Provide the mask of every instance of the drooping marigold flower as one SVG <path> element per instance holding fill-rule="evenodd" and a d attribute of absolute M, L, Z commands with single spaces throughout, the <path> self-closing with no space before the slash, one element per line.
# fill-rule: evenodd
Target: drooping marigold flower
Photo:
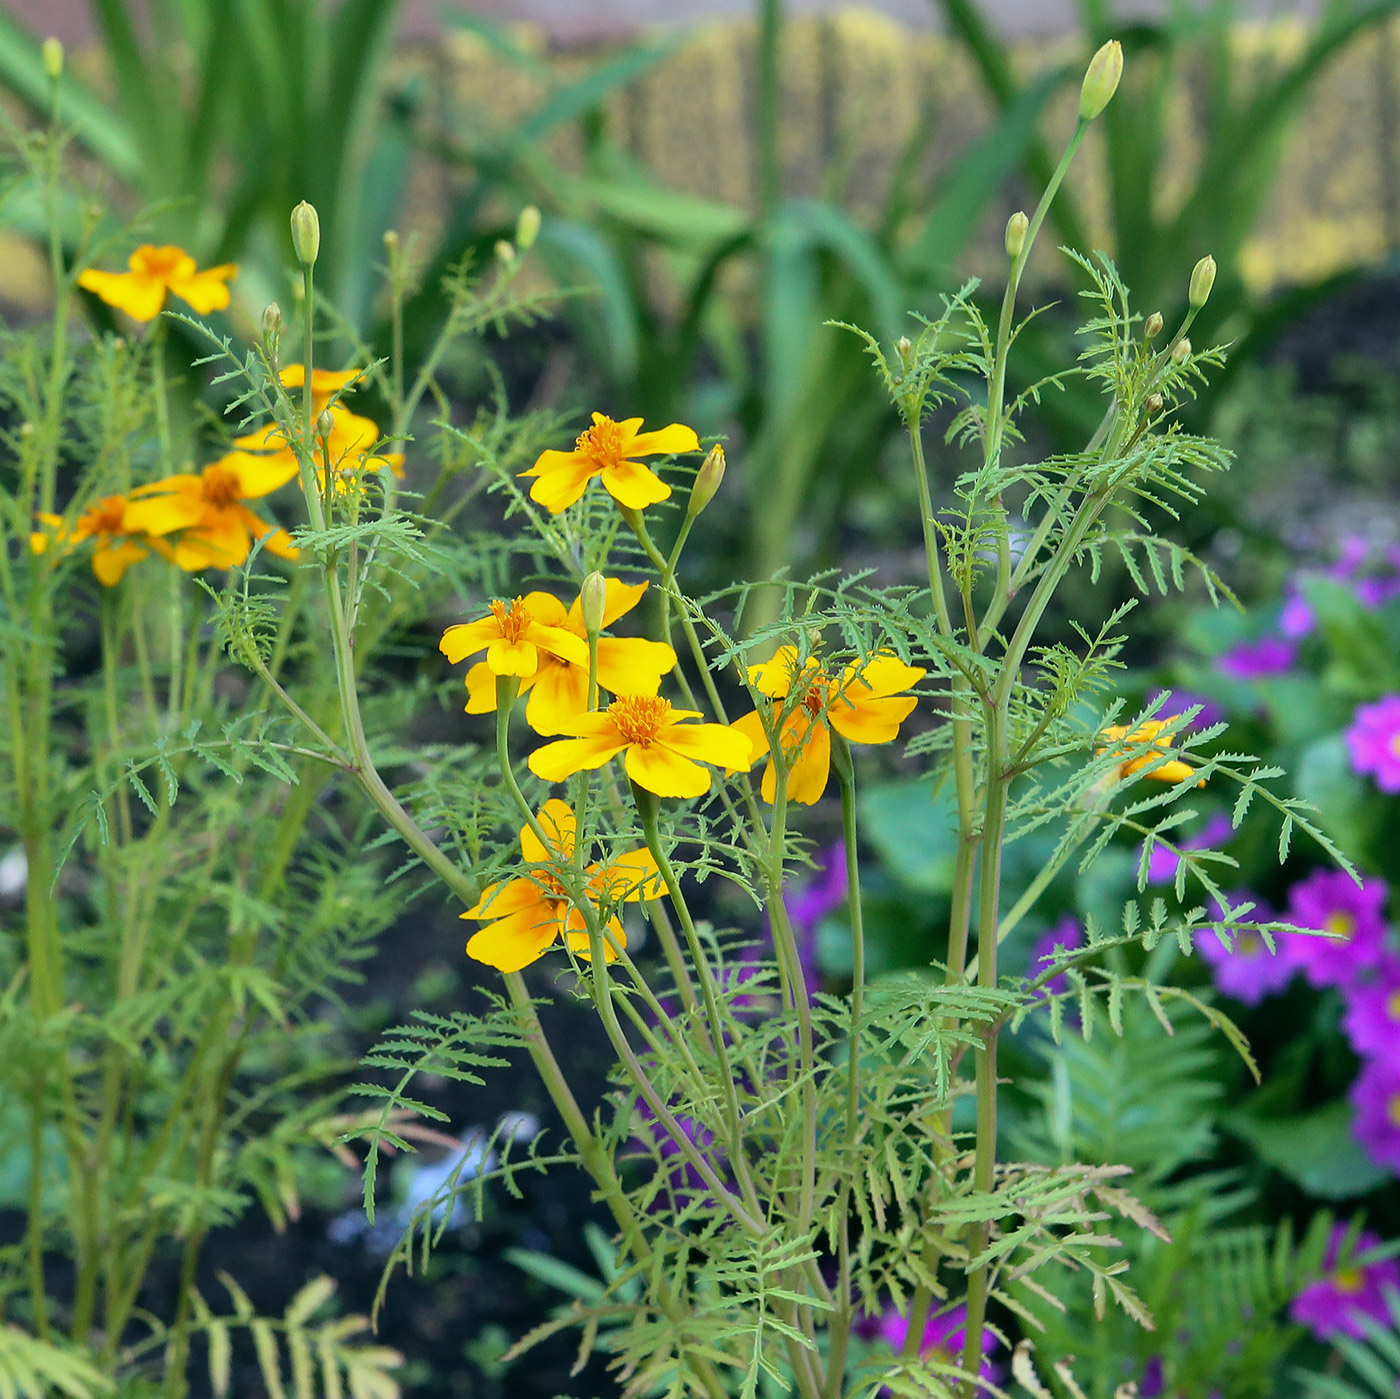
<path fill-rule="evenodd" d="M 542 453 L 533 467 L 520 475 L 536 478 L 529 495 L 552 513 L 558 513 L 579 500 L 591 478 L 598 476 L 609 493 L 623 506 L 639 510 L 668 498 L 672 490 L 648 468 L 632 458 L 695 451 L 700 443 L 693 429 L 676 423 L 654 432 L 638 432 L 644 419 L 634 418 L 618 422 L 598 412 L 592 414 L 593 425 L 578 436 L 573 452 L 549 450 Z"/>
<path fill-rule="evenodd" d="M 549 737 L 561 733 L 563 724 L 588 711 L 587 636 L 579 597 L 566 610 L 562 602 L 548 593 L 531 592 L 521 600 L 523 608 L 541 625 L 569 632 L 585 644 L 585 660 L 582 665 L 553 651 L 540 649 L 535 673 L 521 680 L 520 694 L 529 693 L 526 720 L 536 732 Z M 596 675 L 600 687 L 614 693 L 656 694 L 662 677 L 676 666 L 676 653 L 669 645 L 644 639 L 599 637 Z M 479 662 L 468 671 L 465 682 L 469 698 L 464 710 L 472 714 L 493 712 L 496 707 L 495 675 L 488 662 Z M 637 606 L 648 584 L 627 585 L 616 579 L 607 579 L 602 626 L 607 627 Z"/>
<path fill-rule="evenodd" d="M 30 541 L 33 554 L 44 554 L 52 548 L 62 554 L 67 554 L 88 540 L 96 542 L 91 560 L 93 572 L 103 586 L 112 587 L 119 583 L 129 566 L 148 556 L 148 532 L 130 522 L 131 501 L 124 494 L 103 497 L 79 516 L 70 528 L 65 528 L 63 516 L 40 512 L 36 518 L 44 528 L 31 534 Z M 199 512 L 189 508 L 171 513 L 171 530 L 194 522 Z"/>
<path fill-rule="evenodd" d="M 344 389 L 361 374 L 361 370 L 332 371 L 313 367 L 311 378 L 311 393 L 313 414 L 317 414 L 328 406 L 335 395 Z M 279 375 L 282 386 L 289 390 L 301 389 L 305 383 L 305 366 L 299 362 L 283 367 Z"/>
<path fill-rule="evenodd" d="M 378 425 L 368 418 L 355 414 L 338 402 L 327 403 L 315 411 L 329 413 L 333 428 L 326 438 L 325 452 L 329 454 L 337 492 L 344 493 L 350 486 L 346 475 L 355 470 L 371 470 L 388 467 L 396 477 L 403 477 L 403 453 L 373 451 L 381 436 Z M 272 424 L 233 439 L 236 452 L 271 463 L 288 472 L 288 479 L 299 471 L 296 454 L 281 427 Z M 324 455 L 319 437 L 313 449 L 318 485 L 324 491 Z M 313 399 L 316 394 L 316 376 L 321 371 L 313 371 Z"/>
<path fill-rule="evenodd" d="M 1160 753 L 1170 750 L 1174 735 L 1162 732 L 1180 716 L 1170 716 L 1163 720 L 1147 720 L 1130 731 L 1127 726 L 1111 726 L 1103 730 L 1103 735 L 1115 746 L 1096 749 L 1098 756 L 1110 752 L 1125 754 L 1118 770 L 1118 780 L 1126 780 L 1156 761 Z M 1170 759 L 1144 774 L 1152 780 L 1174 783 L 1187 781 L 1195 777 L 1196 769 L 1180 759 Z M 1132 756 L 1125 756 L 1129 747 L 1148 743 L 1153 747 Z M 1206 780 L 1202 779 L 1196 785 L 1204 788 Z"/>
<path fill-rule="evenodd" d="M 789 765 L 787 795 L 790 802 L 814 804 L 826 789 L 830 770 L 830 728 L 851 742 L 869 744 L 887 743 L 897 738 L 900 725 L 917 705 L 916 697 L 902 694 L 920 681 L 927 672 L 884 653 L 846 666 L 839 677 L 832 677 L 814 656 L 801 661 L 796 646 L 782 646 L 770 661 L 749 667 L 750 680 L 761 693 L 774 701 L 767 716 L 769 723 L 796 691 L 802 697 L 788 707 L 781 721 L 781 743 Z M 733 726 L 752 740 L 754 761 L 771 751 L 763 716 L 757 710 L 738 719 Z M 776 794 L 776 773 L 771 754 L 760 787 L 764 800 L 773 801 Z"/>
<path fill-rule="evenodd" d="M 286 531 L 267 523 L 243 502 L 265 496 L 287 482 L 296 469 L 273 459 L 262 460 L 236 452 L 204 467 L 199 474 L 177 474 L 135 490 L 127 514 L 127 526 L 157 537 L 180 531 L 173 544 L 163 539 L 154 539 L 151 546 L 190 573 L 211 567 L 225 569 L 241 566 L 247 560 L 253 539 L 263 540 L 265 550 L 287 560 L 299 556 Z"/>
<path fill-rule="evenodd" d="M 485 664 L 491 676 L 517 676 L 523 681 L 534 679 L 544 656 L 549 655 L 567 663 L 588 668 L 589 654 L 586 641 L 564 626 L 541 621 L 525 597 L 517 597 L 508 605 L 500 599 L 491 600 L 489 615 L 472 622 L 451 626 L 444 632 L 439 648 L 451 664 L 457 664 L 482 650 L 488 651 Z"/>
<path fill-rule="evenodd" d="M 704 717 L 698 712 L 673 709 L 669 700 L 655 695 L 622 695 L 604 709 L 579 716 L 560 727 L 568 737 L 546 745 L 529 756 L 529 768 L 546 781 L 559 781 L 582 770 L 597 769 L 619 753 L 625 754 L 625 770 L 633 782 L 658 796 L 684 798 L 700 796 L 710 789 L 712 776 L 703 763 L 735 771 L 748 767 L 753 759 L 750 737 L 725 724 L 686 722 Z"/>
<path fill-rule="evenodd" d="M 536 816 L 550 844 L 545 845 L 527 823 L 520 832 L 522 854 L 528 865 L 528 875 L 488 887 L 477 904 L 461 915 L 462 919 L 491 920 L 468 940 L 466 954 L 503 972 L 517 971 L 537 960 L 562 937 L 576 954 L 591 960 L 591 945 L 584 914 L 570 899 L 551 865 L 573 860 L 578 833 L 574 813 L 565 802 L 551 798 Z M 594 908 L 615 908 L 618 904 L 659 897 L 661 878 L 649 850 L 638 849 L 586 867 L 587 895 Z M 607 927 L 620 946 L 626 946 L 625 930 L 615 912 L 607 918 Z M 617 955 L 611 944 L 605 941 L 605 957 L 612 961 Z"/>
<path fill-rule="evenodd" d="M 90 268 L 80 274 L 77 284 L 97 295 L 101 300 L 140 321 L 149 321 L 160 313 L 170 292 L 179 297 L 201 315 L 226 308 L 231 298 L 226 284 L 238 271 L 236 264 L 225 264 L 198 272 L 194 258 L 176 245 L 156 246 L 144 243 L 129 256 L 127 273 L 113 273 Z"/>

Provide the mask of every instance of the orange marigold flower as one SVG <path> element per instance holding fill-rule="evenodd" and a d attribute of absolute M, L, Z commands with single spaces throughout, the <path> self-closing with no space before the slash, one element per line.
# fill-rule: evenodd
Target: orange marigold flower
<path fill-rule="evenodd" d="M 285 483 L 295 471 L 274 459 L 262 460 L 236 452 L 204 467 L 200 474 L 177 474 L 136 490 L 127 513 L 127 524 L 153 536 L 180 532 L 175 543 L 153 540 L 153 546 L 178 566 L 192 572 L 211 567 L 227 570 L 246 563 L 253 539 L 263 540 L 266 551 L 289 560 L 299 555 L 285 530 L 275 528 L 247 507 L 243 501 L 267 495 Z"/>
<path fill-rule="evenodd" d="M 348 490 L 346 473 L 356 469 L 369 470 L 387 467 L 398 477 L 403 477 L 403 454 L 395 452 L 377 453 L 373 451 L 381 436 L 378 426 L 372 420 L 353 413 L 338 402 L 326 402 L 316 412 L 329 411 L 333 427 L 326 441 L 338 493 Z M 299 473 L 296 454 L 282 429 L 275 423 L 235 438 L 233 444 L 237 452 L 274 463 L 287 472 L 287 480 Z M 314 448 L 318 484 L 324 489 L 324 460 L 319 437 Z M 322 371 L 313 371 L 313 399 L 316 394 L 316 376 Z"/>
<path fill-rule="evenodd" d="M 560 600 L 544 592 L 531 592 L 520 599 L 522 608 L 541 625 L 570 633 L 584 644 L 583 664 L 548 649 L 540 648 L 535 672 L 521 680 L 520 694 L 530 693 L 525 719 L 536 732 L 549 737 L 563 731 L 562 725 L 588 711 L 587 634 L 578 597 L 566 610 Z M 644 639 L 599 637 L 596 675 L 600 687 L 614 693 L 656 694 L 663 676 L 674 668 L 677 654 L 669 645 Z M 496 710 L 496 675 L 488 661 L 476 664 L 466 673 L 467 713 L 487 713 Z M 602 626 L 608 627 L 638 604 L 648 584 L 627 585 L 616 579 L 607 579 Z"/>
<path fill-rule="evenodd" d="M 131 503 L 125 495 L 111 495 L 103 498 L 79 515 L 70 528 L 66 527 L 62 516 L 41 511 L 36 518 L 44 528 L 30 535 L 31 551 L 40 555 L 52 548 L 65 555 L 91 538 L 96 543 L 91 560 L 94 574 L 104 586 L 111 587 L 119 583 L 129 567 L 149 554 L 147 532 L 130 521 Z M 196 516 L 194 511 L 186 511 L 182 517 L 184 523 L 192 523 Z M 182 524 L 172 523 L 171 528 L 181 528 Z"/>
<path fill-rule="evenodd" d="M 1170 751 L 1173 735 L 1161 732 L 1181 716 L 1170 716 L 1166 719 L 1145 721 L 1130 732 L 1127 726 L 1111 726 L 1103 730 L 1103 736 L 1112 741 L 1113 746 L 1095 749 L 1098 756 L 1112 751 L 1116 756 L 1132 746 L 1151 743 L 1151 747 L 1133 757 L 1125 757 L 1118 769 L 1118 780 L 1126 780 L 1156 761 L 1162 752 Z M 1195 777 L 1196 769 L 1180 759 L 1171 759 L 1153 768 L 1144 775 L 1153 780 L 1174 783 L 1187 781 Z M 1206 780 L 1202 779 L 1195 784 L 1204 788 Z"/>
<path fill-rule="evenodd" d="M 533 467 L 520 475 L 536 478 L 529 496 L 555 514 L 578 501 L 592 477 L 598 476 L 609 493 L 623 506 L 639 510 L 668 498 L 672 489 L 646 467 L 631 458 L 696 451 L 700 443 L 693 429 L 676 423 L 654 432 L 640 433 L 643 419 L 635 418 L 618 422 L 598 412 L 592 413 L 592 426 L 579 435 L 573 452 L 543 451 Z"/>
<path fill-rule="evenodd" d="M 536 677 L 543 656 L 550 655 L 575 665 L 588 666 L 588 649 L 586 641 L 564 627 L 540 621 L 526 598 L 517 597 L 508 605 L 500 599 L 491 601 L 489 615 L 472 622 L 451 626 L 444 633 L 438 648 L 453 665 L 483 650 L 487 650 L 486 665 L 492 676 L 517 676 L 523 681 Z M 548 596 L 533 593 L 531 597 Z"/>
<path fill-rule="evenodd" d="M 725 724 L 685 722 L 704 717 L 698 712 L 673 709 L 669 700 L 653 695 L 622 695 L 604 709 L 582 715 L 560 727 L 568 737 L 546 745 L 529 756 L 529 768 L 546 781 L 559 781 L 581 770 L 597 769 L 619 753 L 625 754 L 625 770 L 633 782 L 658 796 L 684 798 L 700 796 L 710 789 L 712 776 L 702 762 L 735 771 L 748 767 L 753 759 L 750 737 Z"/>
<path fill-rule="evenodd" d="M 536 815 L 549 843 L 543 843 L 528 823 L 520 832 L 522 855 L 529 865 L 528 876 L 492 885 L 462 919 L 491 920 L 468 940 L 466 954 L 503 972 L 517 971 L 537 960 L 562 937 L 576 954 L 590 960 L 591 947 L 584 914 L 570 899 L 551 865 L 573 860 L 577 838 L 576 818 L 569 805 L 553 798 Z M 588 900 L 597 908 L 659 897 L 661 879 L 651 853 L 640 848 L 586 868 Z M 614 912 L 607 919 L 607 927 L 618 945 L 626 946 L 625 929 Z M 609 941 L 605 943 L 605 957 L 612 961 L 618 955 Z"/>
<path fill-rule="evenodd" d="M 887 743 L 897 738 L 900 725 L 916 707 L 917 698 L 902 694 L 920 681 L 927 672 L 885 654 L 847 665 L 838 679 L 830 676 L 814 656 L 802 663 L 795 646 L 783 646 L 770 661 L 749 667 L 750 680 L 761 693 L 774 701 L 766 717 L 769 723 L 784 707 L 780 738 L 788 766 L 787 800 L 805 804 L 815 803 L 827 788 L 830 769 L 830 728 L 851 742 L 869 744 Z M 737 720 L 734 727 L 752 740 L 754 760 L 771 751 L 763 716 L 757 710 Z M 760 788 L 763 799 L 772 802 L 776 794 L 776 771 L 770 754 Z M 794 704 L 785 704 L 795 692 L 802 697 Z"/>
<path fill-rule="evenodd" d="M 130 255 L 127 273 L 113 273 L 90 268 L 80 274 L 77 284 L 97 295 L 101 300 L 140 321 L 149 321 L 161 312 L 169 293 L 174 293 L 201 315 L 226 308 L 231 298 L 226 284 L 238 271 L 236 264 L 225 264 L 198 272 L 194 258 L 176 245 L 156 246 L 144 243 Z"/>

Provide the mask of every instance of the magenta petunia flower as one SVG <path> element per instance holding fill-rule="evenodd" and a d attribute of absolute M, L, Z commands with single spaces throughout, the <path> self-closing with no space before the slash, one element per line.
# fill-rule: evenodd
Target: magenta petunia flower
<path fill-rule="evenodd" d="M 1364 879 L 1359 886 L 1341 870 L 1319 870 L 1293 886 L 1289 892 L 1287 918 L 1299 927 L 1329 932 L 1334 937 L 1297 937 L 1297 954 L 1310 983 L 1318 987 L 1350 983 L 1361 973 L 1379 966 L 1385 954 L 1386 928 L 1383 911 L 1387 895 L 1387 884 L 1379 878 Z"/>
<path fill-rule="evenodd" d="M 1033 945 L 1027 975 L 1030 979 L 1043 975 L 1057 950 L 1071 951 L 1084 947 L 1085 935 L 1083 927 L 1073 915 L 1066 914 L 1050 929 L 1041 934 Z M 1068 977 L 1062 973 L 1052 977 L 1043 987 L 1048 994 L 1059 994 L 1068 990 Z"/>
<path fill-rule="evenodd" d="M 958 1305 L 945 1312 L 932 1314 L 928 1320 L 920 1353 L 922 1358 L 935 1357 L 945 1363 L 955 1365 L 962 1363 L 967 1310 L 965 1305 Z M 896 1354 L 901 1350 L 908 1332 L 908 1319 L 893 1308 L 889 1308 L 877 1317 L 863 1316 L 856 1322 L 856 1332 L 868 1339 L 882 1339 Z M 996 1337 L 984 1329 L 982 1340 L 983 1357 L 982 1378 L 996 1382 L 996 1369 L 989 1358 L 997 1347 Z"/>
<path fill-rule="evenodd" d="M 1345 1261 L 1339 1255 L 1348 1231 L 1347 1225 L 1334 1225 L 1325 1260 L 1326 1275 L 1304 1287 L 1291 1303 L 1290 1314 L 1294 1321 L 1308 1327 L 1319 1340 L 1328 1341 L 1342 1335 L 1364 1339 L 1363 1316 L 1386 1325 L 1390 1320 L 1388 1294 L 1400 1291 L 1400 1265 L 1393 1257 L 1370 1262 L 1356 1261 L 1381 1246 L 1381 1238 L 1368 1231 L 1360 1231 Z"/>
<path fill-rule="evenodd" d="M 1400 793 L 1400 695 L 1391 694 L 1383 697 L 1375 703 L 1358 707 L 1354 715 L 1353 723 L 1345 735 L 1351 754 L 1352 768 L 1356 773 L 1373 775 L 1378 789 L 1387 794 Z"/>
<path fill-rule="evenodd" d="M 1232 837 L 1234 832 L 1230 819 L 1221 813 L 1213 813 L 1198 833 L 1184 838 L 1170 833 L 1167 838 L 1181 850 L 1192 851 L 1222 848 Z M 1152 884 L 1166 884 L 1174 880 L 1180 863 L 1180 856 L 1160 842 L 1155 843 L 1149 856 L 1148 871 L 1148 882 Z"/>
<path fill-rule="evenodd" d="M 1400 1061 L 1388 1057 L 1366 1060 L 1349 1093 L 1349 1099 L 1354 1110 L 1353 1135 L 1376 1163 L 1400 1174 Z"/>
<path fill-rule="evenodd" d="M 1362 1057 L 1393 1055 L 1400 1046 L 1400 958 L 1387 952 L 1374 980 L 1344 986 L 1345 1008 L 1341 1024 L 1355 1052 Z"/>
<path fill-rule="evenodd" d="M 1221 672 L 1233 678 L 1246 680 L 1270 677 L 1291 671 L 1298 653 L 1296 643 L 1281 637 L 1265 636 L 1256 641 L 1241 643 L 1219 657 L 1217 665 Z"/>
<path fill-rule="evenodd" d="M 1273 934 L 1275 948 L 1271 951 L 1260 933 L 1247 927 L 1232 932 L 1229 946 L 1216 931 L 1205 930 L 1198 933 L 1195 942 L 1196 949 L 1211 968 L 1213 981 L 1221 992 L 1248 1005 L 1257 1005 L 1264 999 L 1283 990 L 1299 971 L 1301 965 L 1296 945 L 1304 939 L 1283 934 Z M 1238 891 L 1229 896 L 1233 906 L 1252 901 L 1256 907 L 1244 917 L 1255 924 L 1273 921 L 1275 915 L 1251 893 Z M 1224 913 L 1217 906 L 1216 914 Z"/>

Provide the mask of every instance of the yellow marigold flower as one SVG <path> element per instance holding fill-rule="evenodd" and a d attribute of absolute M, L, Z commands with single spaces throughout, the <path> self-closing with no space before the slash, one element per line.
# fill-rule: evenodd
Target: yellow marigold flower
<path fill-rule="evenodd" d="M 591 947 L 583 912 L 572 903 L 550 865 L 573 860 L 577 838 L 575 815 L 566 803 L 552 798 L 536 816 L 550 843 L 547 847 L 528 824 L 520 832 L 522 853 L 529 866 L 529 875 L 490 886 L 473 908 L 459 916 L 465 919 L 490 920 L 465 946 L 468 955 L 503 972 L 517 971 L 537 960 L 561 938 L 582 958 L 591 959 Z M 662 883 L 654 861 L 648 850 L 639 849 L 587 867 L 588 899 L 597 907 L 659 897 Z M 625 930 L 615 913 L 607 919 L 607 926 L 619 946 L 626 946 Z M 605 956 L 612 961 L 618 954 L 605 942 Z"/>
<path fill-rule="evenodd" d="M 332 429 L 326 440 L 338 492 L 342 493 L 349 487 L 344 473 L 356 469 L 375 469 L 386 466 L 398 477 L 403 477 L 403 454 L 394 452 L 374 453 L 373 449 L 380 439 L 379 427 L 372 420 L 355 414 L 341 404 L 327 402 L 331 389 L 320 406 L 313 405 L 318 416 L 322 411 L 330 413 Z M 287 480 L 297 474 L 299 469 L 295 452 L 281 428 L 273 424 L 235 438 L 233 444 L 237 451 L 274 463 L 287 472 Z M 319 439 L 314 448 L 318 484 L 324 490 L 324 468 Z M 318 393 L 316 385 L 320 371 L 313 371 L 313 401 Z"/>
<path fill-rule="evenodd" d="M 198 272 L 193 258 L 176 245 L 155 246 L 145 243 L 130 255 L 127 273 L 113 273 L 90 268 L 80 274 L 78 284 L 97 295 L 101 300 L 140 321 L 149 321 L 161 312 L 169 293 L 174 293 L 202 315 L 228 307 L 230 296 L 226 282 L 238 272 L 236 264 L 225 264 Z"/>
<path fill-rule="evenodd" d="M 539 620 L 526 598 L 518 597 L 508 606 L 500 599 L 491 601 L 489 615 L 470 623 L 453 625 L 444 632 L 439 649 L 453 665 L 484 649 L 488 652 L 485 664 L 492 676 L 515 676 L 527 681 L 537 675 L 543 653 L 586 668 L 588 664 L 587 642 L 564 627 Z"/>
<path fill-rule="evenodd" d="M 193 572 L 210 567 L 229 569 L 246 563 L 254 539 L 263 540 L 267 551 L 285 559 L 296 559 L 298 552 L 286 532 L 267 523 L 242 502 L 269 494 L 287 482 L 296 469 L 287 470 L 284 463 L 234 452 L 203 468 L 200 474 L 177 474 L 136 490 L 127 513 L 127 525 L 154 536 L 181 531 L 175 544 L 155 539 L 152 546 L 183 569 Z"/>
<path fill-rule="evenodd" d="M 828 783 L 830 768 L 830 728 L 851 742 L 873 744 L 890 742 L 898 736 L 899 727 L 917 705 L 916 697 L 900 694 L 919 682 L 927 672 L 883 653 L 863 663 L 848 664 L 839 678 L 832 678 L 813 656 L 800 663 L 796 647 L 782 646 L 770 661 L 749 667 L 750 679 L 758 690 L 776 702 L 785 701 L 797 690 L 802 698 L 783 716 L 780 739 L 789 767 L 787 797 L 791 802 L 813 804 L 821 797 Z M 754 761 L 770 750 L 762 716 L 757 710 L 737 720 L 734 727 L 752 740 Z M 771 755 L 761 783 L 762 798 L 771 802 L 776 796 L 776 774 Z M 784 705 L 776 703 L 770 707 L 769 720 Z"/>
<path fill-rule="evenodd" d="M 700 443 L 693 429 L 676 423 L 649 433 L 638 432 L 644 419 L 635 418 L 617 422 L 598 412 L 592 414 L 593 425 L 578 436 L 573 452 L 543 451 L 533 467 L 520 475 L 536 478 L 529 496 L 555 514 L 578 501 L 592 477 L 598 476 L 609 493 L 623 506 L 639 510 L 668 498 L 672 490 L 649 469 L 631 458 L 696 451 Z"/>
<path fill-rule="evenodd" d="M 1125 757 L 1118 770 L 1118 780 L 1126 780 L 1155 761 L 1160 752 L 1170 751 L 1172 735 L 1161 732 L 1179 716 L 1170 716 L 1166 719 L 1145 721 L 1130 732 L 1126 726 L 1111 726 L 1103 730 L 1103 736 L 1112 741 L 1115 747 L 1095 749 L 1099 756 L 1111 751 L 1117 754 L 1132 745 L 1151 743 L 1153 747 L 1133 757 Z M 1173 783 L 1187 781 L 1194 778 L 1197 770 L 1182 760 L 1172 759 L 1144 774 L 1150 779 Z M 1196 785 L 1204 788 L 1206 780 L 1202 779 Z"/>
<path fill-rule="evenodd" d="M 534 674 L 522 679 L 520 693 L 530 692 L 525 719 L 538 734 L 549 736 L 561 733 L 563 724 L 588 711 L 587 635 L 579 598 L 566 609 L 560 600 L 544 592 L 531 592 L 521 599 L 521 605 L 541 625 L 566 631 L 584 643 L 585 657 L 583 664 L 542 648 Z M 663 676 L 676 666 L 676 653 L 669 645 L 644 639 L 599 637 L 596 678 L 602 688 L 615 693 L 656 694 Z M 493 712 L 496 707 L 495 673 L 488 662 L 479 662 L 467 672 L 468 714 Z M 607 627 L 637 606 L 648 584 L 627 585 L 616 579 L 607 579 L 602 626 Z"/>
<path fill-rule="evenodd" d="M 332 371 L 313 367 L 311 379 L 311 391 L 313 414 L 317 414 L 329 405 L 331 398 L 342 390 L 360 375 L 360 370 Z M 301 389 L 305 383 L 305 368 L 303 364 L 296 363 L 285 366 L 280 373 L 280 381 L 283 387 L 289 390 Z"/>
<path fill-rule="evenodd" d="M 710 789 L 712 774 L 700 764 L 707 763 L 731 770 L 745 769 L 752 761 L 752 744 L 748 736 L 728 725 L 684 722 L 703 717 L 698 712 L 673 709 L 669 700 L 653 695 L 622 695 L 603 710 L 584 714 L 560 727 L 569 737 L 537 749 L 529 758 L 529 769 L 546 781 L 559 781 L 581 770 L 595 769 L 624 752 L 626 774 L 639 786 L 659 796 L 685 798 L 700 796 Z"/>
<path fill-rule="evenodd" d="M 129 567 L 148 555 L 149 549 L 135 537 L 146 532 L 130 522 L 131 501 L 124 495 L 113 495 L 101 499 L 77 517 L 71 528 L 66 528 L 62 516 L 40 511 L 37 518 L 44 528 L 31 534 L 30 540 L 32 552 L 43 555 L 53 546 L 64 555 L 90 539 L 96 542 L 91 561 L 94 574 L 104 586 L 111 587 L 119 583 Z M 196 516 L 194 511 L 185 511 L 183 523 L 192 523 Z M 171 528 L 181 528 L 182 524 L 172 524 Z"/>

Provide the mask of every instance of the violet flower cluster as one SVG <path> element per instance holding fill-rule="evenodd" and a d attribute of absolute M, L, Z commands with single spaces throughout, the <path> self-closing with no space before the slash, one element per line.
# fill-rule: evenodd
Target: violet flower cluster
<path fill-rule="evenodd" d="M 1381 1246 L 1381 1239 L 1369 1231 L 1360 1231 L 1344 1259 L 1341 1252 L 1350 1228 L 1339 1222 L 1332 1230 L 1324 1263 L 1325 1275 L 1303 1288 L 1293 1301 L 1289 1312 L 1294 1321 L 1308 1327 L 1319 1340 L 1328 1341 L 1343 1335 L 1361 1340 L 1365 1335 L 1365 1317 L 1385 1325 L 1390 1323 L 1389 1296 L 1400 1292 L 1400 1264 L 1393 1258 L 1361 1261 Z"/>

